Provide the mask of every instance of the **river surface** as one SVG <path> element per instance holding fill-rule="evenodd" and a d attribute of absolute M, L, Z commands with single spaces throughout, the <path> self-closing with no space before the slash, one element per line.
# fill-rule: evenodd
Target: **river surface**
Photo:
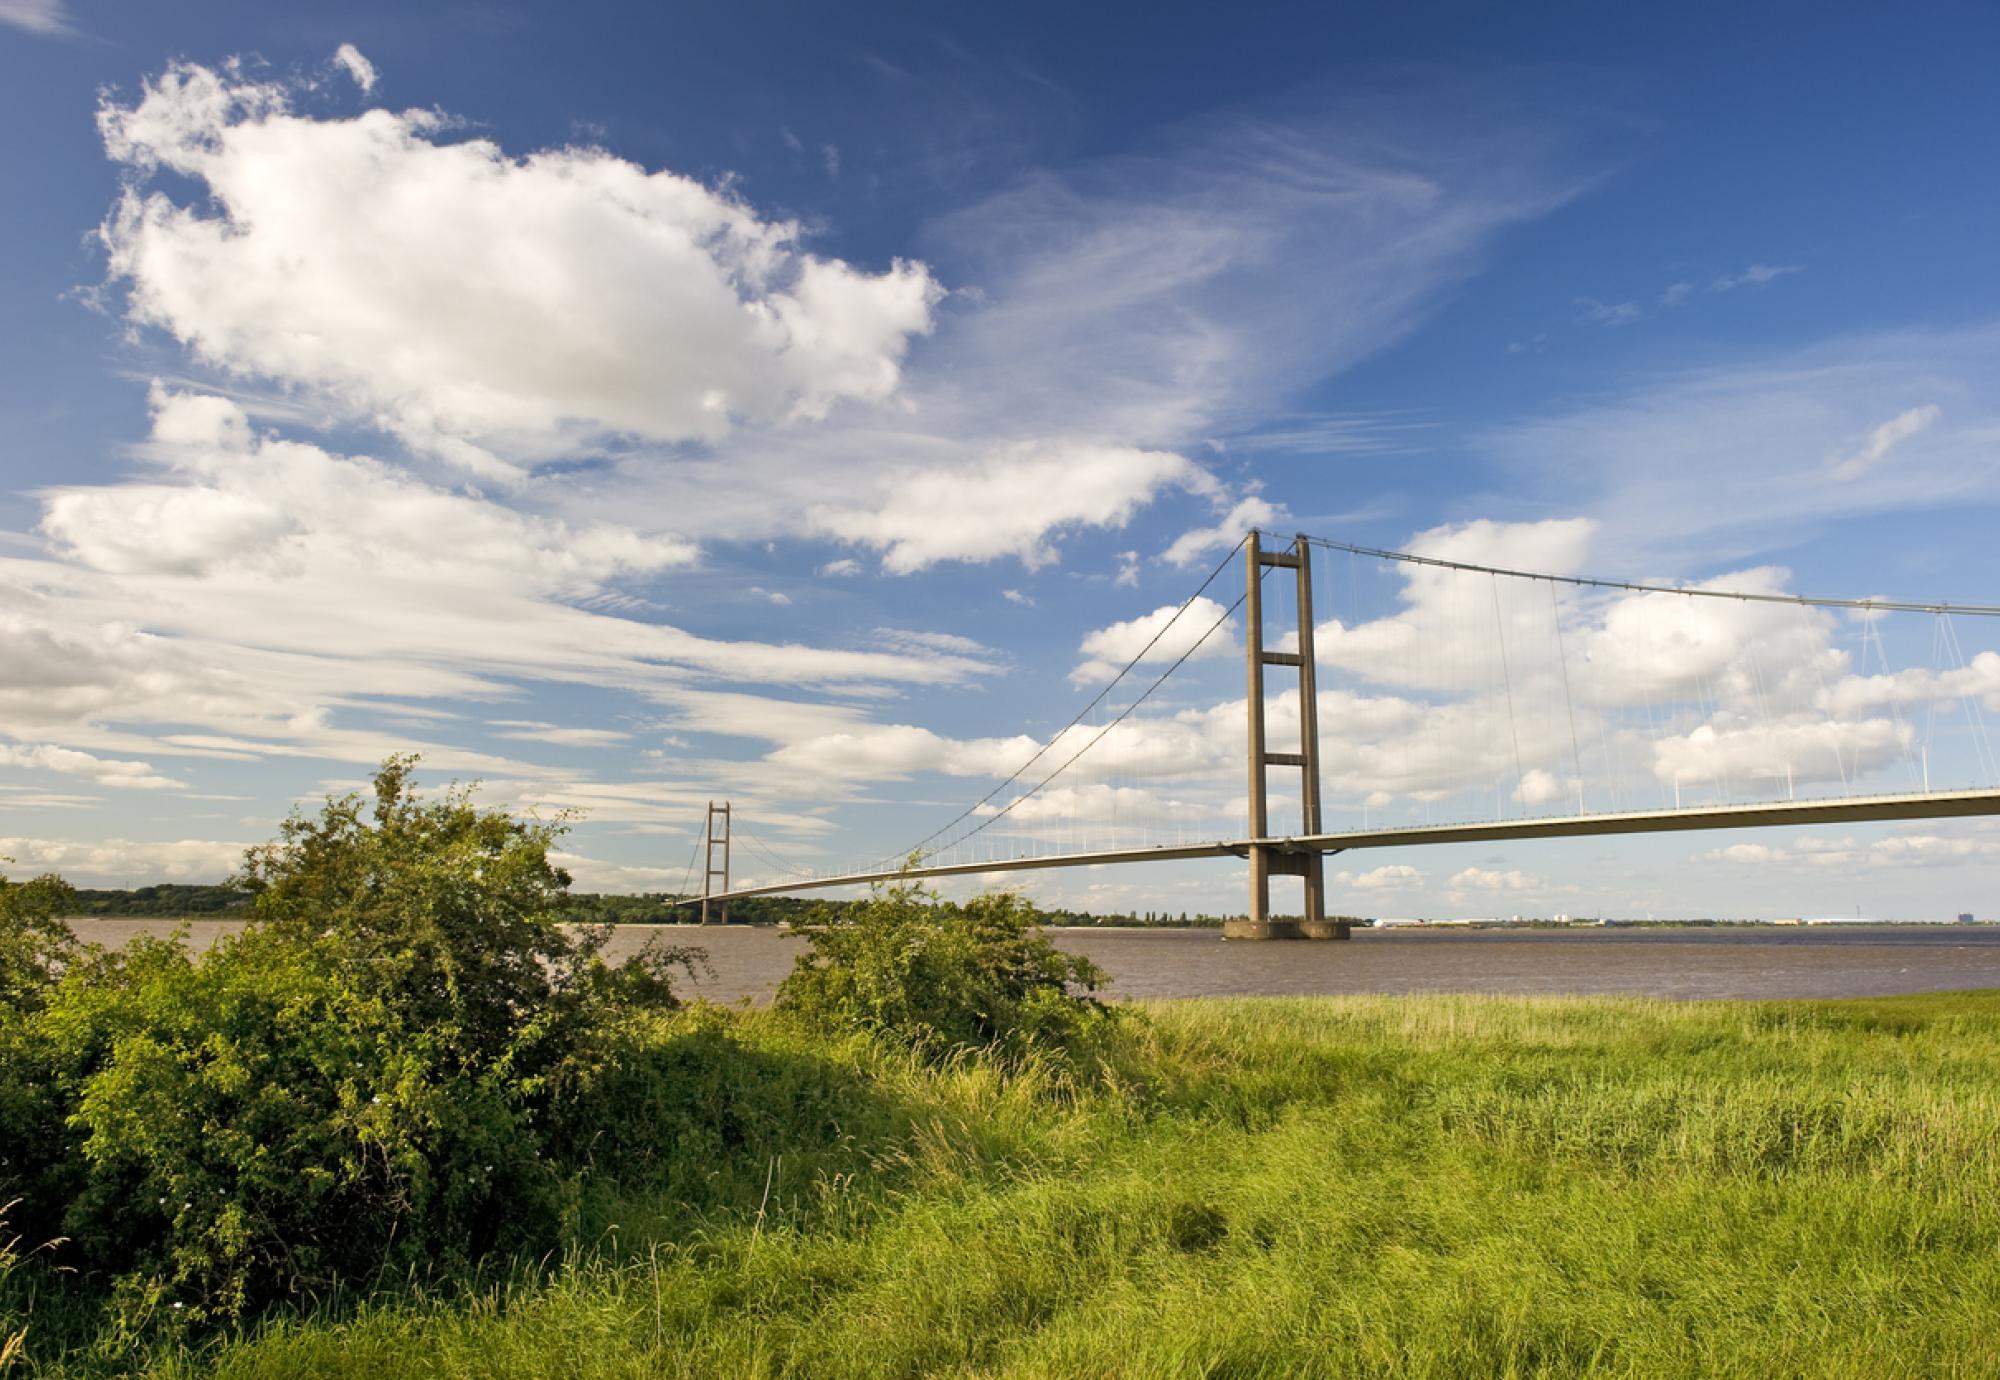
<path fill-rule="evenodd" d="M 1225 942 L 1215 930 L 1066 929 L 1050 931 L 1061 947 L 1090 957 L 1114 978 L 1108 994 L 1121 998 L 1447 992 L 1538 994 L 1632 993 L 1682 999 L 1868 996 L 2000 986 L 2000 926 L 1845 925 L 1841 926 L 1662 929 L 1609 927 L 1572 930 L 1358 929 L 1350 942 Z M 704 948 L 708 967 L 687 990 L 713 1001 L 766 1003 L 801 947 L 787 931 L 758 927 L 627 926 L 619 928 L 607 952 L 613 958 L 633 952 L 653 937 Z M 85 940 L 116 946 L 138 933 L 165 933 L 173 921 L 80 919 L 71 922 Z M 204 947 L 238 923 L 197 920 L 189 924 L 191 942 Z"/>

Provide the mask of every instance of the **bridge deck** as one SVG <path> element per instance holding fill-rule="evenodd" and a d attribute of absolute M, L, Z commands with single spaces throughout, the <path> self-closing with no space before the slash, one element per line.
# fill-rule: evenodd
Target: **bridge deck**
<path fill-rule="evenodd" d="M 1365 830 L 1340 833 L 1009 858 L 844 874 L 739 888 L 709 898 L 714 901 L 888 881 L 1096 865 L 1246 856 L 1255 841 L 1282 852 L 1338 853 L 1354 849 L 1522 839 L 1872 821 L 2000 815 L 2000 789 L 1711 806 L 1672 810 L 1635 811 Z"/>

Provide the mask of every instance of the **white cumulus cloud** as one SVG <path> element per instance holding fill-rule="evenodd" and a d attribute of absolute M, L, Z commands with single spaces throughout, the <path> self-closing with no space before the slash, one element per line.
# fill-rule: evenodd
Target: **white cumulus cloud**
<path fill-rule="evenodd" d="M 1284 508 L 1254 494 L 1241 500 L 1215 524 L 1185 531 L 1162 553 L 1161 559 L 1172 565 L 1187 566 L 1207 555 L 1233 547 L 1252 528 L 1267 529 L 1284 517 Z"/>
<path fill-rule="evenodd" d="M 900 261 L 877 273 L 809 252 L 796 223 L 766 219 L 726 190 L 575 146 L 516 158 L 485 138 L 450 139 L 455 126 L 433 112 L 372 110 L 352 118 L 318 118 L 295 111 L 290 88 L 182 62 L 147 84 L 134 104 L 106 100 L 98 117 L 106 149 L 132 181 L 100 231 L 132 321 L 167 331 L 209 366 L 310 390 L 354 417 L 379 421 L 410 444 L 494 478 L 543 457 L 627 437 L 660 442 L 719 437 L 740 421 L 771 423 L 820 417 L 842 399 L 882 400 L 895 391 L 910 338 L 929 330 L 939 288 L 923 265 Z M 203 194 L 184 200 L 146 183 L 160 169 L 192 180 Z"/>
<path fill-rule="evenodd" d="M 1471 867 L 1454 874 L 1447 884 L 1451 890 L 1462 891 L 1474 890 L 1487 891 L 1523 891 L 1541 888 L 1546 884 L 1539 876 L 1519 870 L 1500 870 Z"/>
<path fill-rule="evenodd" d="M 813 514 L 816 525 L 831 535 L 883 551 L 883 566 L 895 573 L 912 573 L 942 561 L 986 561 L 1011 555 L 1033 570 L 1058 559 L 1050 534 L 1075 527 L 1120 528 L 1157 493 L 1169 489 L 1206 490 L 1214 483 L 1204 470 L 1176 453 L 1097 444 L 1026 443 L 999 448 L 975 465 L 955 470 L 923 470 L 893 474 L 883 481 L 881 499 L 870 507 L 823 506 Z"/>
<path fill-rule="evenodd" d="M 239 869 L 246 843 L 192 839 L 155 842 L 115 838 L 72 840 L 31 837 L 0 837 L 0 856 L 12 857 L 23 869 L 56 871 L 73 883 L 117 885 L 171 881 L 219 883 Z"/>
<path fill-rule="evenodd" d="M 1069 675 L 1073 683 L 1086 684 L 1108 680 L 1134 658 L 1142 657 L 1141 664 L 1166 665 L 1186 655 L 1191 660 L 1206 660 L 1233 655 L 1236 627 L 1220 603 L 1200 595 L 1185 605 L 1165 605 L 1145 615 L 1092 631 L 1081 640 L 1080 650 L 1085 658 Z"/>
<path fill-rule="evenodd" d="M 1367 890 L 1408 888 L 1422 885 L 1426 878 L 1421 870 L 1406 864 L 1386 864 L 1351 877 L 1340 873 L 1336 879 L 1356 888 Z"/>

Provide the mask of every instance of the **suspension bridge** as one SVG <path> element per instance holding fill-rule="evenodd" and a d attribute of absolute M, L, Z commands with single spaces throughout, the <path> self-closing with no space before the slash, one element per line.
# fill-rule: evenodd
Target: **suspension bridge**
<path fill-rule="evenodd" d="M 1104 683 L 1060 731 L 1018 751 L 1018 766 L 942 825 L 892 855 L 829 869 L 796 868 L 725 805 L 712 804 L 697 844 L 702 891 L 682 894 L 714 920 L 737 898 L 901 880 L 1232 857 L 1248 864 L 1248 906 L 1224 931 L 1236 938 L 1346 938 L 1345 924 L 1327 919 L 1326 858 L 1349 851 L 1449 843 L 2000 815 L 2000 770 L 1985 718 L 2000 711 L 2000 651 L 1961 640 L 1960 623 L 2000 634 L 2000 605 L 1796 595 L 1768 568 L 1702 586 L 1654 584 L 1503 567 L 1436 552 L 1382 550 L 1301 534 L 1275 545 L 1249 531 L 1181 604 L 1118 627 L 1130 650 L 1121 664 L 1088 662 L 1074 678 Z M 1172 690 L 1232 654 L 1241 636 L 1244 698 L 1205 703 Z M 732 843 L 739 834 L 782 874 L 732 885 Z M 1271 877 L 1301 878 L 1302 916 L 1280 919 L 1271 912 Z M 1241 558 L 1242 590 L 1227 607 L 1209 593 Z"/>

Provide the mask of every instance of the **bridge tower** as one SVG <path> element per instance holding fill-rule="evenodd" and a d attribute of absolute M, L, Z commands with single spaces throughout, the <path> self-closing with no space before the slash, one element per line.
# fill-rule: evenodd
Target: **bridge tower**
<path fill-rule="evenodd" d="M 709 801 L 704 846 L 704 884 L 701 911 L 701 924 L 728 924 L 729 902 L 725 899 L 717 903 L 717 919 L 711 922 L 710 897 L 719 893 L 726 896 L 730 889 L 731 805 L 726 801 L 719 805 Z M 716 850 L 721 849 L 721 867 L 716 867 Z M 714 885 L 718 876 L 722 882 L 719 889 Z M 716 833 L 718 819 L 720 823 L 720 836 Z"/>
<path fill-rule="evenodd" d="M 1246 640 L 1248 681 L 1247 720 L 1249 837 L 1254 841 L 1268 838 L 1267 775 L 1270 766 L 1297 767 L 1301 772 L 1302 833 L 1313 836 L 1322 832 L 1311 574 L 1308 538 L 1298 533 L 1289 552 L 1263 550 L 1260 531 L 1252 529 L 1246 543 Z M 1317 850 L 1284 848 L 1271 843 L 1251 842 L 1246 849 L 1249 869 L 1249 906 L 1246 919 L 1225 923 L 1224 937 L 1243 939 L 1349 939 L 1349 925 L 1326 920 L 1323 857 Z M 1268 752 L 1265 729 L 1265 667 L 1295 667 L 1299 676 L 1300 746 L 1297 752 Z M 1295 652 L 1270 651 L 1265 647 L 1261 590 L 1266 568 L 1291 568 L 1296 574 L 1298 621 Z M 1301 876 L 1304 898 L 1302 921 L 1274 920 L 1270 914 L 1270 878 L 1273 874 Z"/>

